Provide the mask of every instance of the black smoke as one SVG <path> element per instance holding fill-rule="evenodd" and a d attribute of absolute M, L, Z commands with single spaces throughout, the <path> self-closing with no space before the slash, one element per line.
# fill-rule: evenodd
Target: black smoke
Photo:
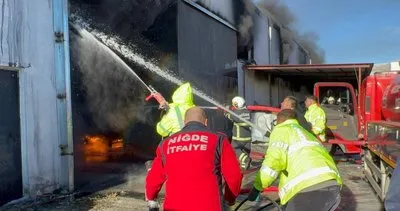
<path fill-rule="evenodd" d="M 297 20 L 297 19 L 288 6 L 284 4 L 281 0 L 264 0 L 257 3 L 258 10 L 265 11 L 281 26 L 279 30 L 280 34 L 281 50 L 281 54 L 280 56 L 282 64 L 287 64 L 294 45 L 294 40 L 296 40 L 307 52 L 311 58 L 313 63 L 323 63 L 324 61 L 325 52 L 317 45 L 318 37 L 315 33 L 308 32 L 303 34 L 301 34 L 297 31 L 293 27 Z M 245 10 L 240 17 L 240 20 L 238 26 L 241 45 L 251 45 L 252 36 L 253 18 L 256 9 L 249 0 L 241 0 L 245 6 Z"/>

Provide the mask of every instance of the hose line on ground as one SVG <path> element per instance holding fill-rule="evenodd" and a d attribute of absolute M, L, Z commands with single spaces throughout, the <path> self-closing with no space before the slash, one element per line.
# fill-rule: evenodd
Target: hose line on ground
<path fill-rule="evenodd" d="M 257 211 L 261 211 L 272 205 L 274 205 L 274 207 L 276 207 L 279 211 L 283 211 L 282 210 L 279 204 L 275 201 L 266 196 L 262 196 L 262 198 L 266 199 L 266 200 L 271 202 L 269 203 L 265 205 L 264 205 L 256 210 Z M 248 201 L 248 198 L 245 199 L 240 203 L 239 204 L 234 210 L 234 211 L 238 211 L 241 206 Z"/>

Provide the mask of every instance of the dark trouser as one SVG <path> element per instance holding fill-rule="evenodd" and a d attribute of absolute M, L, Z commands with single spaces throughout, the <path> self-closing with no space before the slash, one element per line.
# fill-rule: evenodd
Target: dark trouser
<path fill-rule="evenodd" d="M 235 151 L 237 157 L 240 164 L 243 169 L 248 169 L 250 165 L 251 161 L 250 155 L 251 149 L 251 142 L 249 141 L 242 141 L 244 142 L 232 140 L 232 145 Z"/>
<path fill-rule="evenodd" d="M 392 175 L 387 193 L 386 198 L 385 196 L 384 206 L 387 211 L 391 211 L 400 210 L 400 162 L 400 158 L 398 158 L 397 161 L 397 165 Z"/>
<path fill-rule="evenodd" d="M 335 185 L 336 186 L 331 186 L 312 191 L 299 193 L 291 199 L 288 202 L 283 208 L 284 211 L 333 211 L 339 206 L 340 202 L 340 190 L 339 186 Z"/>

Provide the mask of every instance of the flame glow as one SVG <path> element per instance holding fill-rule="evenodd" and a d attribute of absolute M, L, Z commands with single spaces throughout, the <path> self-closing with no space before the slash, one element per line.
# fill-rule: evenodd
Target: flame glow
<path fill-rule="evenodd" d="M 117 155 L 123 151 L 123 143 L 122 139 L 117 139 L 111 140 L 101 135 L 91 136 L 90 137 L 89 135 L 84 137 L 84 152 L 85 162 L 105 162 L 110 160 L 112 156 Z"/>

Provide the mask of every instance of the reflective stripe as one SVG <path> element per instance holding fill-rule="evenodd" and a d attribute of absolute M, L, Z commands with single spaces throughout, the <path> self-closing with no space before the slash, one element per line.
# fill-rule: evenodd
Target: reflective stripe
<path fill-rule="evenodd" d="M 246 159 L 248 157 L 246 153 L 241 153 L 239 157 L 239 161 L 243 163 Z"/>
<path fill-rule="evenodd" d="M 250 126 L 246 123 L 235 123 L 236 125 L 243 126 Z"/>
<path fill-rule="evenodd" d="M 306 137 L 305 137 L 303 133 L 297 126 L 297 124 L 294 128 L 296 132 L 298 137 L 300 140 L 301 141 L 303 142 L 308 141 Z"/>
<path fill-rule="evenodd" d="M 184 126 L 184 124 L 182 115 L 180 109 L 178 107 L 174 107 L 178 120 L 178 122 L 181 130 Z"/>
<path fill-rule="evenodd" d="M 251 137 L 243 138 L 234 136 L 233 135 L 232 140 L 241 141 L 251 141 Z"/>
<path fill-rule="evenodd" d="M 245 153 L 241 153 L 239 157 L 239 161 L 242 168 L 246 168 L 247 164 L 246 160 L 248 157 L 249 156 Z"/>
<path fill-rule="evenodd" d="M 278 172 L 277 172 L 269 167 L 270 166 L 263 165 L 260 170 L 263 173 L 267 174 L 269 176 L 274 178 L 275 180 L 278 176 Z"/>
<path fill-rule="evenodd" d="M 158 125 L 161 130 L 163 130 L 163 133 L 164 131 L 167 135 L 168 136 L 169 136 L 171 132 L 166 129 L 160 122 Z"/>
<path fill-rule="evenodd" d="M 237 125 L 237 124 L 233 124 L 236 126 L 236 134 L 238 138 L 241 137 L 240 132 L 240 126 Z"/>
<path fill-rule="evenodd" d="M 295 186 L 306 180 L 308 180 L 319 176 L 324 174 L 331 173 L 338 175 L 338 173 L 328 167 L 322 167 L 320 168 L 315 168 L 300 175 L 293 179 L 289 182 L 282 188 L 279 191 L 279 195 L 281 199 L 286 195 L 288 191 L 292 190 Z"/>
<path fill-rule="evenodd" d="M 281 142 L 274 142 L 268 147 L 275 147 L 280 148 L 284 150 L 287 150 L 289 146 L 288 144 Z"/>

